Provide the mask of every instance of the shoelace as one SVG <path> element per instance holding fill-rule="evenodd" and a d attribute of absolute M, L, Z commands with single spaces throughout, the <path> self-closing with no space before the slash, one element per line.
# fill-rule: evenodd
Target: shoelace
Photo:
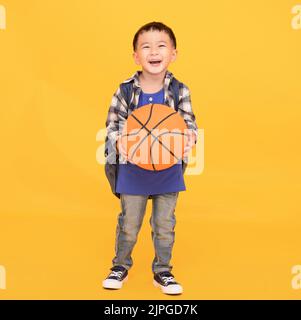
<path fill-rule="evenodd" d="M 170 277 L 163 276 L 162 279 L 166 285 L 168 282 L 176 282 L 174 278 L 175 277 L 170 276 Z"/>
<path fill-rule="evenodd" d="M 122 274 L 122 271 L 112 271 L 109 276 L 109 277 L 113 277 L 111 276 L 121 278 Z"/>

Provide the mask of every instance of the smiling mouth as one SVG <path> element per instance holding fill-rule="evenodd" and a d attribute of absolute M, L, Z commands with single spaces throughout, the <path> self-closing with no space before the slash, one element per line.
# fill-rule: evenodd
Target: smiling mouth
<path fill-rule="evenodd" d="M 149 61 L 150 64 L 154 66 L 156 66 L 160 65 L 162 61 L 160 60 L 156 60 L 152 61 Z"/>

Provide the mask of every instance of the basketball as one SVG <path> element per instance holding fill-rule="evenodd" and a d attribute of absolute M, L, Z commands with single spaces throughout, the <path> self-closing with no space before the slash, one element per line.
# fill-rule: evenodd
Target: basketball
<path fill-rule="evenodd" d="M 137 109 L 132 112 L 125 123 L 122 131 L 121 140 L 122 147 L 127 151 L 128 161 L 146 170 L 159 171 L 169 168 L 179 162 L 183 156 L 185 146 L 187 142 L 187 127 L 185 121 L 179 113 L 169 106 L 161 104 L 148 104 Z"/>

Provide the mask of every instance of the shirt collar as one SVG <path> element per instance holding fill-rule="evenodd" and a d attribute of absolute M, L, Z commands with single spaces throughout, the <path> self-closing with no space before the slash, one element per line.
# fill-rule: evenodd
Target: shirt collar
<path fill-rule="evenodd" d="M 142 72 L 141 70 L 137 70 L 133 75 L 133 76 L 129 78 L 122 82 L 125 83 L 129 82 L 134 81 L 134 86 L 139 87 L 140 87 L 139 80 L 139 76 Z M 173 73 L 168 70 L 166 70 L 166 72 L 164 80 L 164 86 L 168 87 L 172 78 L 173 78 Z"/>

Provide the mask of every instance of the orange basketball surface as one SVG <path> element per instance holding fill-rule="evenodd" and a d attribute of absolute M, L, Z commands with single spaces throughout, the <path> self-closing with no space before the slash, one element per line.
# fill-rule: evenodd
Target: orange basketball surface
<path fill-rule="evenodd" d="M 149 104 L 139 108 L 131 113 L 126 122 L 123 128 L 121 142 L 128 155 L 128 161 L 144 169 L 157 171 L 166 169 L 174 165 L 182 159 L 185 146 L 187 142 L 187 127 L 185 121 L 179 113 L 169 106 L 161 104 Z"/>

